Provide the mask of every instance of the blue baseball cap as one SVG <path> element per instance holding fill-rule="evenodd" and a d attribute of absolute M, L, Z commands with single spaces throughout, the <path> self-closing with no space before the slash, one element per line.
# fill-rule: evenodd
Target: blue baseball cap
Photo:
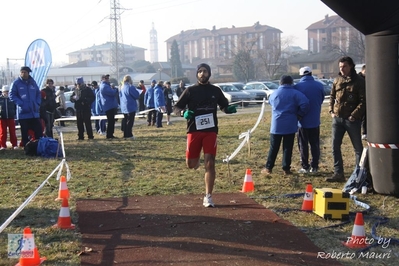
<path fill-rule="evenodd" d="M 76 79 L 76 83 L 79 84 L 83 84 L 84 82 L 83 77 L 79 77 L 77 78 Z"/>

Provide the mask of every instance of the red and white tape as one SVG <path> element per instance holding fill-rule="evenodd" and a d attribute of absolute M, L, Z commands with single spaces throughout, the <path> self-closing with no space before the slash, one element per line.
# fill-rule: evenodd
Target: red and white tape
<path fill-rule="evenodd" d="M 399 144 L 382 144 L 372 143 L 368 143 L 368 146 L 376 148 L 389 149 L 399 149 Z"/>

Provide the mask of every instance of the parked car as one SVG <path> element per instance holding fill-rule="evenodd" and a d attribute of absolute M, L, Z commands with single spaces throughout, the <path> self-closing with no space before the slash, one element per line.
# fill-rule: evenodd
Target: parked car
<path fill-rule="evenodd" d="M 328 87 L 328 88 L 323 84 L 325 92 L 326 97 L 327 96 L 330 95 L 333 83 L 333 79 L 320 79 L 320 81 L 325 83 Z"/>
<path fill-rule="evenodd" d="M 246 87 L 244 83 L 233 83 L 235 87 L 236 87 L 242 91 L 246 92 L 251 94 L 251 95 L 254 99 L 256 101 L 260 104 L 262 103 L 264 98 L 268 98 L 265 90 L 261 90 L 255 89 L 251 86 Z"/>
<path fill-rule="evenodd" d="M 232 83 L 216 83 L 212 85 L 218 86 L 222 90 L 226 97 L 229 101 L 229 103 L 236 102 L 243 102 L 244 106 L 248 106 L 250 101 L 254 100 L 255 96 L 251 94 L 240 90 Z"/>
<path fill-rule="evenodd" d="M 75 87 L 74 85 L 66 85 L 62 86 L 64 87 L 64 92 L 67 92 L 72 91 L 76 88 Z M 55 91 L 58 91 L 60 87 L 61 86 L 55 86 Z"/>
<path fill-rule="evenodd" d="M 330 96 L 332 84 L 331 82 L 331 85 L 329 85 L 325 82 L 319 79 L 314 79 L 323 84 L 324 92 L 325 92 L 325 96 Z"/>
<path fill-rule="evenodd" d="M 273 92 L 278 89 L 278 85 L 271 81 L 256 81 L 252 82 L 249 82 L 245 84 L 244 90 L 262 90 L 266 92 L 267 98 L 268 99 Z"/>

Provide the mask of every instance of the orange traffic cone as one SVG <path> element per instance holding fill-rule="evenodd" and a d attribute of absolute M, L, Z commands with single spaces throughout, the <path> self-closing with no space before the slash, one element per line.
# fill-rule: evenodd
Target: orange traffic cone
<path fill-rule="evenodd" d="M 366 242 L 365 232 L 364 225 L 363 214 L 359 211 L 356 215 L 354 225 L 352 232 L 352 236 L 348 237 L 347 241 L 341 243 L 347 247 L 352 248 L 364 248 L 369 246 Z"/>
<path fill-rule="evenodd" d="M 58 198 L 54 199 L 57 200 L 63 200 L 61 199 L 65 198 L 69 199 L 70 196 L 69 191 L 67 185 L 65 176 L 61 176 L 60 181 L 59 189 Z"/>
<path fill-rule="evenodd" d="M 40 258 L 40 256 L 36 246 L 35 245 L 34 241 L 34 237 L 29 227 L 25 227 L 23 233 L 22 246 L 20 254 L 20 258 L 19 263 L 15 265 L 18 266 L 34 266 L 42 264 L 46 259 L 46 257 L 44 257 Z"/>
<path fill-rule="evenodd" d="M 254 191 L 254 184 L 252 178 L 252 173 L 251 169 L 246 169 L 246 173 L 244 179 L 243 187 L 241 192 L 250 192 Z"/>
<path fill-rule="evenodd" d="M 306 211 L 312 211 L 313 209 L 313 191 L 312 184 L 307 184 L 306 189 L 302 206 L 301 210 Z"/>
<path fill-rule="evenodd" d="M 64 198 L 62 200 L 62 205 L 60 211 L 58 220 L 57 224 L 53 225 L 53 227 L 64 229 L 75 229 L 75 225 L 71 223 L 70 211 L 69 210 L 68 199 Z"/>

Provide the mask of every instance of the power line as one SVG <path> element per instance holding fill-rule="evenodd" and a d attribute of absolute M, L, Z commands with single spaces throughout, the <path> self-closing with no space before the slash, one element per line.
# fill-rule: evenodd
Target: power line
<path fill-rule="evenodd" d="M 165 6 L 161 7 L 158 7 L 156 6 L 163 5 L 173 2 L 180 1 L 178 0 L 170 0 L 172 1 L 168 1 L 160 3 L 143 6 L 134 8 L 135 11 L 130 12 L 124 16 L 126 16 L 126 17 L 134 15 L 147 13 L 154 12 L 154 11 L 168 9 L 176 7 L 193 3 L 197 2 L 201 2 L 199 0 L 189 1 L 189 2 L 172 5 Z M 148 7 L 148 10 L 138 11 L 135 10 L 146 9 L 147 9 Z M 154 8 L 150 8 L 154 6 L 156 7 Z"/>

